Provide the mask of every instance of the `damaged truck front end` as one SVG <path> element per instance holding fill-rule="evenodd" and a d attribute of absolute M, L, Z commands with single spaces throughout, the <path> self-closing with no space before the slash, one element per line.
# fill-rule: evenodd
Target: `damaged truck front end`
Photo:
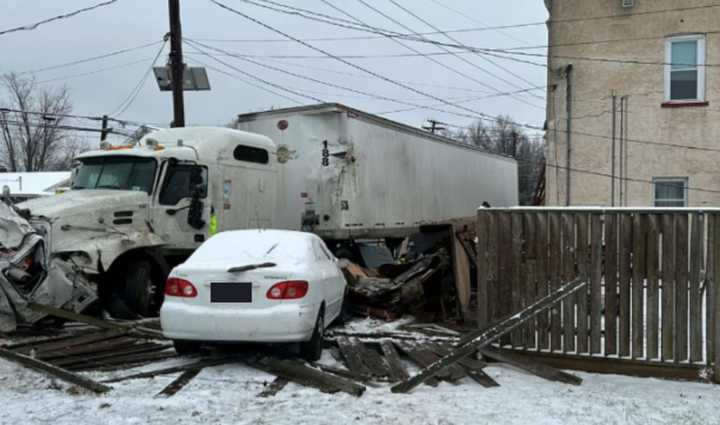
<path fill-rule="evenodd" d="M 34 324 L 45 318 L 45 314 L 34 311 L 30 307 L 32 303 L 47 305 L 75 312 L 81 312 L 97 300 L 95 286 L 83 276 L 78 267 L 70 261 L 49 256 L 47 240 L 35 230 L 26 219 L 19 214 L 13 207 L 0 202 L 0 332 L 12 332 L 21 324 Z"/>

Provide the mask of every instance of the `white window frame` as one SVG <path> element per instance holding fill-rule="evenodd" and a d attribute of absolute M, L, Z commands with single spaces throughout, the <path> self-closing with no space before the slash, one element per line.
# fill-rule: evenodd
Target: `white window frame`
<path fill-rule="evenodd" d="M 657 184 L 668 183 L 675 183 L 682 182 L 684 186 L 683 194 L 683 198 L 684 206 L 682 207 L 687 207 L 689 204 L 688 195 L 689 177 L 655 177 L 652 179 L 653 183 L 652 187 L 653 195 L 653 206 L 657 208 L 657 202 L 658 200 L 656 196 L 657 194 Z M 662 199 L 662 201 L 676 201 L 681 199 Z M 667 207 L 658 207 L 659 208 L 669 208 Z"/>
<path fill-rule="evenodd" d="M 706 50 L 706 38 L 704 34 L 695 34 L 693 35 L 688 35 L 668 37 L 665 42 L 665 101 L 676 103 L 701 102 L 705 101 Z M 697 95 L 695 99 L 679 99 L 675 100 L 671 99 L 672 44 L 678 42 L 684 41 L 697 41 L 697 56 L 698 60 L 697 65 L 698 76 Z"/>

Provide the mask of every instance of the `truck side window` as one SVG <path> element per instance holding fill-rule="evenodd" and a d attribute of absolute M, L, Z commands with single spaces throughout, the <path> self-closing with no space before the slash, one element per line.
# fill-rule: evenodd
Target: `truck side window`
<path fill-rule="evenodd" d="M 165 178 L 159 198 L 160 205 L 177 205 L 180 200 L 192 197 L 192 173 L 200 168 L 205 189 L 201 196 L 204 199 L 207 195 L 207 185 L 208 177 L 206 168 L 190 164 L 172 164 L 168 166 Z"/>
<path fill-rule="evenodd" d="M 243 145 L 238 145 L 234 150 L 233 155 L 236 160 L 261 164 L 268 164 L 269 160 L 269 154 L 266 150 L 259 148 Z"/>

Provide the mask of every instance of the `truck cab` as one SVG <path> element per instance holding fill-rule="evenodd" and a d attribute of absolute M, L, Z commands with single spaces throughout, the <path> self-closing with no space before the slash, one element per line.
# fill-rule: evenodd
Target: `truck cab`
<path fill-rule="evenodd" d="M 71 260 L 82 273 L 97 283 L 100 298 L 111 313 L 117 316 L 153 315 L 160 308 L 164 281 L 172 266 L 183 261 L 215 231 L 273 226 L 278 167 L 274 142 L 265 137 L 232 129 L 199 127 L 163 130 L 149 134 L 136 143 L 120 146 L 110 146 L 78 156 L 70 191 L 52 197 L 29 201 L 17 206 L 28 211 L 32 224 L 46 239 L 52 255 Z"/>

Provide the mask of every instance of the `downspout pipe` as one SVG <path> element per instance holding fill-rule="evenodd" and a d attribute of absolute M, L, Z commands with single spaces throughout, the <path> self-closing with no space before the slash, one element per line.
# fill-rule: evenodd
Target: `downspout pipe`
<path fill-rule="evenodd" d="M 566 89 L 566 202 L 566 206 L 571 206 L 571 160 L 572 148 L 571 144 L 572 140 L 572 106 L 573 96 L 572 87 L 573 89 L 572 80 L 573 64 L 569 64 L 565 67 Z"/>

